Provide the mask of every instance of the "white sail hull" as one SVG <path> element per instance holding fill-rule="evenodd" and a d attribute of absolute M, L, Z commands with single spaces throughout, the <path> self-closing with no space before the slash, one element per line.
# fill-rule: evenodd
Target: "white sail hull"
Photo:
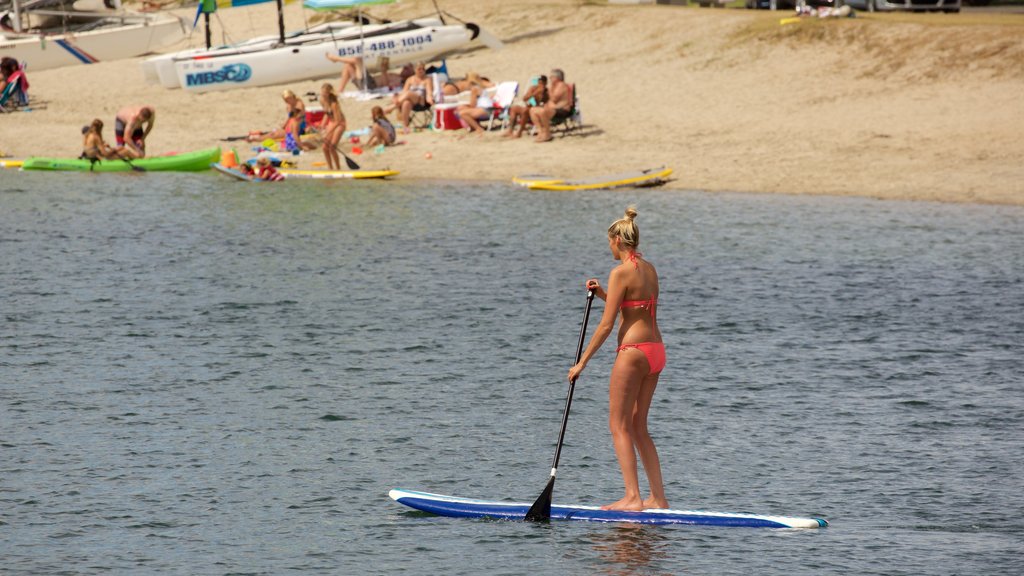
<path fill-rule="evenodd" d="M 194 92 L 203 92 L 273 85 L 340 75 L 341 66 L 324 57 L 327 52 L 343 56 L 363 56 L 367 65 L 372 67 L 379 57 L 389 57 L 393 66 L 421 60 L 429 60 L 466 46 L 472 39 L 473 33 L 469 28 L 459 25 L 436 25 L 424 26 L 417 21 L 418 26 L 409 26 L 409 22 L 363 27 L 363 39 L 350 31 L 345 39 L 322 37 L 299 43 L 289 42 L 282 46 L 245 46 L 172 59 L 180 88 Z"/>
<path fill-rule="evenodd" d="M 185 31 L 180 20 L 174 17 L 136 16 L 125 20 L 132 22 L 121 26 L 112 26 L 76 33 L 38 35 L 34 34 L 19 35 L 8 33 L 0 37 L 0 53 L 26 62 L 30 71 L 34 71 L 134 57 L 160 50 L 179 41 L 184 37 Z"/>

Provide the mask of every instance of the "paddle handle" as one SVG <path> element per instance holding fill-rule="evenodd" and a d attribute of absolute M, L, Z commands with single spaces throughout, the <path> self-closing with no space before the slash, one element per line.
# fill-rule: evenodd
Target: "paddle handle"
<path fill-rule="evenodd" d="M 562 417 L 561 426 L 551 469 L 551 477 L 554 478 L 556 474 L 565 434 L 575 386 L 576 379 L 570 380 L 565 406 Z M 582 356 L 584 343 L 588 324 L 589 316 L 594 296 L 594 290 L 588 290 L 587 299 L 583 321 L 580 331 L 574 365 L 579 363 Z"/>

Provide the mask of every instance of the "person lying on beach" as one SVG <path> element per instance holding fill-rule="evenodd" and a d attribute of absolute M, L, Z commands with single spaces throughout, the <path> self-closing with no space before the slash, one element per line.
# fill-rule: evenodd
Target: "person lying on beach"
<path fill-rule="evenodd" d="M 285 179 L 285 176 L 276 169 L 269 158 L 266 157 L 262 157 L 257 160 L 257 166 L 260 168 L 257 176 L 260 180 L 271 181 L 281 181 Z"/>
<path fill-rule="evenodd" d="M 468 127 L 471 133 L 475 132 L 482 136 L 485 131 L 479 122 L 488 119 L 492 115 L 494 108 L 494 102 L 492 98 L 485 93 L 483 88 L 479 86 L 474 86 L 471 90 L 471 104 L 456 107 L 456 114 L 466 127 Z"/>
<path fill-rule="evenodd" d="M 363 57 L 339 57 L 328 52 L 324 54 L 328 60 L 343 64 L 338 91 L 339 95 L 344 91 L 350 81 L 354 81 L 358 89 L 373 90 L 379 88 L 400 88 L 403 84 L 401 75 L 389 73 L 390 61 L 389 57 L 379 57 L 378 64 L 381 73 L 375 76 L 366 72 Z M 364 72 L 366 76 L 366 86 L 363 86 Z"/>
<path fill-rule="evenodd" d="M 487 78 L 482 77 L 476 72 L 469 72 L 465 78 L 446 81 L 442 89 L 442 93 L 445 98 L 454 97 L 463 92 L 470 91 L 473 87 L 490 88 L 495 85 Z"/>
<path fill-rule="evenodd" d="M 121 157 L 138 158 L 145 158 L 145 141 L 155 124 L 155 107 L 147 105 L 142 106 L 126 107 L 118 111 L 115 117 L 115 138 L 117 147 L 125 149 Z M 129 135 L 126 141 L 125 134 Z"/>
<path fill-rule="evenodd" d="M 367 142 L 367 148 L 371 148 L 378 145 L 391 146 L 395 143 L 396 137 L 395 127 L 388 121 L 381 107 L 375 105 L 371 111 L 372 120 L 371 135 Z"/>
<path fill-rule="evenodd" d="M 322 147 L 329 170 L 341 170 L 340 158 L 337 146 L 346 128 L 346 121 L 337 96 L 331 83 L 324 83 L 321 88 L 319 100 L 324 109 L 324 119 L 322 131 L 323 145 Z"/>
<path fill-rule="evenodd" d="M 422 62 L 418 62 L 415 68 L 415 74 L 407 79 L 402 92 L 393 96 L 393 102 L 383 111 L 387 114 L 398 109 L 400 121 L 403 127 L 403 133 L 411 132 L 410 121 L 414 108 L 425 109 L 433 105 L 433 91 L 431 78 L 426 75 L 426 65 Z"/>
<path fill-rule="evenodd" d="M 552 140 L 551 131 L 551 122 L 553 118 L 565 118 L 571 114 L 572 106 L 572 100 L 568 84 L 564 80 L 564 72 L 559 69 L 553 69 L 549 75 L 549 99 L 544 105 L 531 107 L 529 113 L 531 120 L 538 130 L 535 142 L 546 142 Z"/>
<path fill-rule="evenodd" d="M 243 161 L 238 167 L 238 171 L 242 173 L 243 175 L 251 177 L 256 177 L 255 171 L 249 163 Z"/>
<path fill-rule="evenodd" d="M 503 136 L 520 138 L 530 120 L 529 108 L 545 105 L 549 98 L 547 87 L 547 76 L 541 75 L 531 80 L 531 84 L 523 98 L 523 104 L 510 107 L 508 115 L 509 125 Z"/>
<path fill-rule="evenodd" d="M 91 124 L 83 129 L 83 150 L 79 158 L 92 160 L 115 159 L 121 159 L 123 149 L 119 150 L 111 147 L 104 141 L 101 132 L 104 125 L 100 119 L 94 119 Z"/>
<path fill-rule="evenodd" d="M 285 104 L 287 112 L 287 117 L 281 128 L 267 132 L 254 131 L 248 135 L 247 142 L 262 142 L 267 139 L 276 140 L 284 139 L 290 133 L 297 144 L 305 150 L 314 149 L 314 145 L 302 142 L 301 136 L 307 132 L 306 112 L 305 105 L 301 99 L 297 97 L 293 91 L 287 89 L 282 92 L 282 98 Z"/>

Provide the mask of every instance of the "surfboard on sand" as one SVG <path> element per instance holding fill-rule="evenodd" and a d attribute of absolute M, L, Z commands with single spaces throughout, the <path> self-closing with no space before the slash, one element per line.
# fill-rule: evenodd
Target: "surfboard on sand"
<path fill-rule="evenodd" d="M 814 529 L 828 527 L 828 522 L 824 519 L 691 510 L 672 510 L 652 509 L 636 512 L 603 510 L 596 506 L 552 504 L 551 509 L 551 519 L 602 522 L 619 522 L 645 524 L 675 524 L 732 527 L 758 527 L 767 528 Z M 452 517 L 524 520 L 531 503 L 480 500 L 401 489 L 392 489 L 389 494 L 392 499 L 410 508 L 439 515 Z"/>
<path fill-rule="evenodd" d="M 604 189 L 628 186 L 633 187 L 646 187 L 657 186 L 665 183 L 672 172 L 672 168 L 662 167 L 631 171 L 617 174 L 570 180 L 546 175 L 526 175 L 513 178 L 513 182 L 531 189 L 540 190 L 565 191 Z"/>

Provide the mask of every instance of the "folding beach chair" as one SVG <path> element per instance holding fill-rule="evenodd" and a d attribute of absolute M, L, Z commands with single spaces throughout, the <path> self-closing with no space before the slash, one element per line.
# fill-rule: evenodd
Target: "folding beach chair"
<path fill-rule="evenodd" d="M 27 91 L 28 83 L 23 70 L 19 69 L 8 78 L 7 83 L 0 95 L 0 112 L 4 113 L 15 111 L 18 107 L 27 106 L 29 101 Z"/>
<path fill-rule="evenodd" d="M 488 121 L 487 128 L 489 130 L 493 129 L 495 120 L 500 120 L 500 127 L 504 129 L 507 126 L 509 109 L 513 103 L 518 92 L 518 82 L 511 81 L 499 83 L 496 87 L 492 98 L 494 105 L 491 116 Z"/>

